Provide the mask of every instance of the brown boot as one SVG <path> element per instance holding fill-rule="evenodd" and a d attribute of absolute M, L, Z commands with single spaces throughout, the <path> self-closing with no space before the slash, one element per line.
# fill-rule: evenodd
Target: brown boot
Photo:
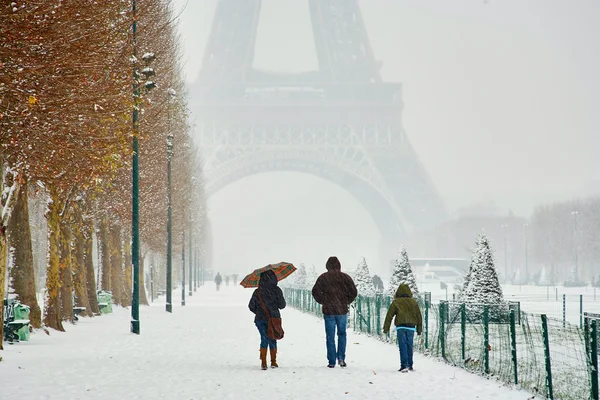
<path fill-rule="evenodd" d="M 272 348 L 270 349 L 271 367 L 274 368 L 278 368 L 278 365 L 276 361 L 277 349 L 278 348 Z"/>
<path fill-rule="evenodd" d="M 267 348 L 260 348 L 260 352 L 261 368 L 263 370 L 267 370 Z"/>

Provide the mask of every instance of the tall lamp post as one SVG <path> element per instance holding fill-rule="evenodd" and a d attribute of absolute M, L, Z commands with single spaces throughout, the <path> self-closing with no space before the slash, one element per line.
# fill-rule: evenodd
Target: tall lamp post
<path fill-rule="evenodd" d="M 525 232 L 525 284 L 529 284 L 528 264 L 528 228 L 529 224 L 525 222 L 524 226 Z"/>
<path fill-rule="evenodd" d="M 176 96 L 175 90 L 169 88 L 168 92 L 169 96 L 168 123 L 168 130 L 166 142 L 167 154 L 167 235 L 167 257 L 166 280 L 166 312 L 172 312 L 172 216 L 171 171 L 171 162 L 173 155 L 173 134 L 171 130 L 171 105 L 174 101 Z"/>
<path fill-rule="evenodd" d="M 190 209 L 189 236 L 189 258 L 188 262 L 189 264 L 189 296 L 192 296 L 193 290 L 193 267 L 192 246 L 192 224 L 191 211 Z"/>
<path fill-rule="evenodd" d="M 570 213 L 574 218 L 573 240 L 574 253 L 575 261 L 574 274 L 574 278 L 577 282 L 579 280 L 578 271 L 578 256 L 577 239 L 578 221 L 578 217 L 579 211 L 575 210 Z"/>
<path fill-rule="evenodd" d="M 185 292 L 186 287 L 185 277 L 186 273 L 185 254 L 185 230 L 183 230 L 182 233 L 182 286 L 182 292 L 181 305 L 185 307 Z"/>
<path fill-rule="evenodd" d="M 136 0 L 132 0 L 132 14 L 133 20 L 132 24 L 133 38 L 133 89 L 134 105 L 132 113 L 132 148 L 133 152 L 132 161 L 132 241 L 131 248 L 133 283 L 132 293 L 131 322 L 131 333 L 140 334 L 139 308 L 139 276 L 140 272 L 139 241 L 139 143 L 138 139 L 139 135 L 139 126 L 138 122 L 139 116 L 140 92 L 140 76 L 138 71 L 137 48 L 137 11 Z M 146 66 L 141 72 L 147 79 L 154 75 L 153 69 L 148 66 L 155 58 L 154 53 L 146 53 L 142 58 Z M 152 89 L 157 85 L 153 82 L 147 80 L 144 85 L 147 92 Z"/>
<path fill-rule="evenodd" d="M 139 146 L 138 139 L 139 129 L 138 124 L 139 90 L 136 56 L 137 58 L 137 15 L 136 0 L 133 0 L 132 6 L 133 22 L 133 47 L 134 67 L 133 71 L 134 87 L 134 106 L 132 115 L 133 133 L 133 141 L 132 145 L 133 149 L 132 172 L 132 269 L 133 279 L 132 300 L 131 323 L 131 333 L 140 334 L 139 307 L 139 206 L 138 202 L 139 198 L 139 165 L 138 160 Z"/>
<path fill-rule="evenodd" d="M 504 232 L 504 253 L 505 273 L 505 279 L 508 284 L 509 278 L 508 271 L 507 252 L 507 232 L 506 232 L 508 225 L 504 224 L 500 226 L 503 228 Z"/>

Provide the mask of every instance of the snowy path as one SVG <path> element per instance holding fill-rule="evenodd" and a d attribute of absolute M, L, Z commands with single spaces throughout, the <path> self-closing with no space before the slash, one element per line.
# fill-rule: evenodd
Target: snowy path
<path fill-rule="evenodd" d="M 142 308 L 141 336 L 129 334 L 129 310 L 116 308 L 113 314 L 91 319 L 83 318 L 74 326 L 67 326 L 68 333 L 52 332 L 50 336 L 37 332 L 29 341 L 5 347 L 0 364 L 0 399 L 103 399 L 249 399 L 459 399 L 463 400 L 482 399 L 524 400 L 532 396 L 525 392 L 512 389 L 417 354 L 415 358 L 416 373 L 402 374 L 398 372 L 398 351 L 394 346 L 349 332 L 347 356 L 348 368 L 326 369 L 323 322 L 319 319 L 288 308 L 282 314 L 286 336 L 280 343 L 278 359 L 280 369 L 260 371 L 258 356 L 258 333 L 253 324 L 253 317 L 246 307 L 251 291 L 239 288 L 225 287 L 218 293 L 210 284 L 189 298 L 187 307 L 175 306 L 172 316 L 164 312 L 164 296 L 157 300 L 153 306 Z"/>

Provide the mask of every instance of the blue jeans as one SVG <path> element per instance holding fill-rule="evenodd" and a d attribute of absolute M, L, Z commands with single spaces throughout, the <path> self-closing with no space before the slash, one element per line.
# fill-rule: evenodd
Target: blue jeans
<path fill-rule="evenodd" d="M 260 344 L 260 348 L 266 348 L 268 347 L 272 349 L 276 349 L 277 347 L 277 341 L 273 339 L 268 338 L 267 333 L 268 328 L 268 324 L 267 321 L 256 321 L 255 324 L 260 334 L 261 340 Z"/>
<path fill-rule="evenodd" d="M 324 319 L 326 335 L 327 358 L 329 365 L 336 365 L 336 360 L 345 360 L 346 346 L 346 337 L 347 315 L 324 315 Z M 336 353 L 335 336 L 335 332 L 337 326 L 338 342 L 337 351 Z"/>
<path fill-rule="evenodd" d="M 400 360 L 401 368 L 409 368 L 413 367 L 413 340 L 415 332 L 411 329 L 405 329 L 401 328 L 397 330 L 397 336 L 400 355 Z"/>

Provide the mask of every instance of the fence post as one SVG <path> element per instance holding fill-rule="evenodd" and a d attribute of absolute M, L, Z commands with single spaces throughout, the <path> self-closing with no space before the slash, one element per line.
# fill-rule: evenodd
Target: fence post
<path fill-rule="evenodd" d="M 484 370 L 485 374 L 489 374 L 489 309 L 488 305 L 484 305 L 483 321 L 484 327 Z"/>
<path fill-rule="evenodd" d="M 360 297 L 357 296 L 357 298 L 354 304 L 354 311 L 353 326 L 353 330 L 356 331 L 357 320 L 359 301 L 360 301 Z"/>
<path fill-rule="evenodd" d="M 376 322 L 377 326 L 376 330 L 377 332 L 377 336 L 381 336 L 381 294 L 376 294 Z"/>
<path fill-rule="evenodd" d="M 445 348 L 445 303 L 444 301 L 440 301 L 439 306 L 439 338 L 442 358 L 446 359 Z"/>
<path fill-rule="evenodd" d="M 583 296 L 584 295 L 580 294 L 580 328 L 583 328 Z"/>
<path fill-rule="evenodd" d="M 430 303 L 426 298 L 425 305 L 425 327 L 424 331 L 425 339 L 425 349 L 428 349 L 428 342 L 429 320 L 428 322 L 429 312 Z"/>
<path fill-rule="evenodd" d="M 512 358 L 514 374 L 514 384 L 518 384 L 517 356 L 516 337 L 515 310 L 510 310 L 510 320 L 511 342 Z"/>
<path fill-rule="evenodd" d="M 358 296 L 358 313 L 359 331 L 362 332 L 362 296 Z"/>
<path fill-rule="evenodd" d="M 462 303 L 461 306 L 461 354 L 463 362 L 466 358 L 466 354 L 465 356 L 466 350 L 466 307 L 465 303 Z"/>
<path fill-rule="evenodd" d="M 599 400 L 598 381 L 598 352 L 597 329 L 597 321 L 595 318 L 591 323 L 591 378 L 591 382 L 592 400 Z"/>
<path fill-rule="evenodd" d="M 563 294 L 563 328 L 566 327 L 566 294 Z"/>
<path fill-rule="evenodd" d="M 549 337 L 547 321 L 547 316 L 544 314 L 541 315 L 542 325 L 542 331 L 544 343 L 544 348 L 546 371 L 546 385 L 548 393 L 548 398 L 552 400 L 554 399 L 553 394 L 552 376 L 551 369 L 550 349 L 549 344 Z"/>
<path fill-rule="evenodd" d="M 367 330 L 368 334 L 371 334 L 372 333 L 371 326 L 371 299 L 370 297 L 366 297 L 367 313 Z"/>

